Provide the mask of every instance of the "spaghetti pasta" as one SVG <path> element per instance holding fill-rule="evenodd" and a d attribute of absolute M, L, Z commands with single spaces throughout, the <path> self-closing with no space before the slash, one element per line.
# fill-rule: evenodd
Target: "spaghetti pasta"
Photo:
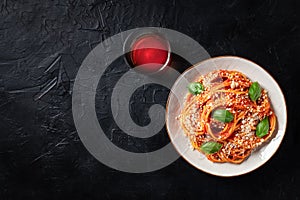
<path fill-rule="evenodd" d="M 188 93 L 185 98 L 185 103 L 180 115 L 178 118 L 185 133 L 189 138 L 193 148 L 201 152 L 205 153 L 207 158 L 214 162 L 242 163 L 256 148 L 260 146 L 270 138 L 275 129 L 276 123 L 276 117 L 270 105 L 270 102 L 266 90 L 262 89 L 257 82 L 253 83 L 245 75 L 238 71 L 220 70 L 216 70 L 198 78 L 195 82 L 202 86 L 203 91 L 194 94 Z M 212 150 L 209 150 L 210 145 Z"/>

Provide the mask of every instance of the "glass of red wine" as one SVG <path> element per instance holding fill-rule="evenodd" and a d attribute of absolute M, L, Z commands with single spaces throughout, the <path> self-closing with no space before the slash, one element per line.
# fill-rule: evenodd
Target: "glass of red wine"
<path fill-rule="evenodd" d="M 127 62 L 130 66 L 138 71 L 143 73 L 150 74 L 157 73 L 162 71 L 170 64 L 171 56 L 171 52 L 170 45 L 167 39 L 161 34 L 157 32 L 153 31 L 146 31 L 142 32 L 139 32 L 129 35 L 124 44 L 124 52 L 126 52 L 125 57 Z"/>

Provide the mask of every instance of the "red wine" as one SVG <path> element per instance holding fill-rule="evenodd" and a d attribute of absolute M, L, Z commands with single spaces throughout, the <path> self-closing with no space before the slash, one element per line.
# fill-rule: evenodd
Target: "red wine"
<path fill-rule="evenodd" d="M 136 39 L 131 46 L 130 57 L 133 67 L 140 66 L 142 67 L 143 71 L 148 72 L 155 72 L 159 71 L 163 68 L 168 64 L 170 55 L 169 46 L 168 42 L 163 38 L 160 36 L 152 34 L 147 34 L 149 35 L 144 35 Z"/>

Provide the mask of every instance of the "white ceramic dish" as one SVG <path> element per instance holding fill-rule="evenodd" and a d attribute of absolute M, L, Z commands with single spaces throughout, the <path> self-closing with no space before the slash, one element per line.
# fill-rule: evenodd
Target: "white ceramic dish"
<path fill-rule="evenodd" d="M 207 173 L 219 176 L 235 176 L 247 173 L 256 169 L 264 164 L 272 157 L 279 147 L 285 133 L 287 121 L 287 111 L 284 96 L 278 84 L 263 68 L 251 61 L 239 57 L 227 56 L 222 56 L 209 59 L 199 63 L 185 71 L 176 81 L 171 90 L 168 100 L 166 112 L 166 124 L 169 136 L 175 148 L 185 160 L 197 168 Z M 267 90 L 272 106 L 277 117 L 277 127 L 271 140 L 263 145 L 263 147 L 253 152 L 247 160 L 240 164 L 222 163 L 214 163 L 206 159 L 206 158 L 203 154 L 196 150 L 192 150 L 188 137 L 185 136 L 183 131 L 180 126 L 179 122 L 176 118 L 180 113 L 183 106 L 184 98 L 187 93 L 187 87 L 188 83 L 194 81 L 198 76 L 206 74 L 211 71 L 220 69 L 235 70 L 243 73 L 253 81 L 258 81 L 263 88 Z"/>

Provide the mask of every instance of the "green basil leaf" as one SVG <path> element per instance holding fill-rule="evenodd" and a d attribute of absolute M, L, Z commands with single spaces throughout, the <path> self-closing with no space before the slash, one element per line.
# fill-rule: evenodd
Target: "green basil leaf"
<path fill-rule="evenodd" d="M 261 121 L 259 122 L 256 128 L 256 136 L 260 138 L 268 134 L 269 130 L 269 121 L 268 117 L 266 117 Z"/>
<path fill-rule="evenodd" d="M 234 118 L 233 114 L 228 111 L 229 110 L 222 109 L 218 109 L 214 111 L 212 115 L 213 118 L 221 122 L 231 122 Z"/>
<path fill-rule="evenodd" d="M 217 152 L 221 149 L 222 145 L 222 144 L 215 142 L 209 141 L 211 142 L 207 142 L 203 144 L 202 144 L 200 148 L 201 150 L 202 151 L 207 154 L 212 154 Z"/>
<path fill-rule="evenodd" d="M 252 83 L 249 89 L 249 94 L 250 98 L 252 101 L 256 101 L 261 95 L 261 88 L 258 82 L 253 82 L 255 83 Z"/>
<path fill-rule="evenodd" d="M 200 94 L 203 90 L 204 92 L 204 87 L 201 83 L 197 82 L 193 82 L 189 84 L 188 87 L 189 92 L 193 94 L 194 95 Z"/>

